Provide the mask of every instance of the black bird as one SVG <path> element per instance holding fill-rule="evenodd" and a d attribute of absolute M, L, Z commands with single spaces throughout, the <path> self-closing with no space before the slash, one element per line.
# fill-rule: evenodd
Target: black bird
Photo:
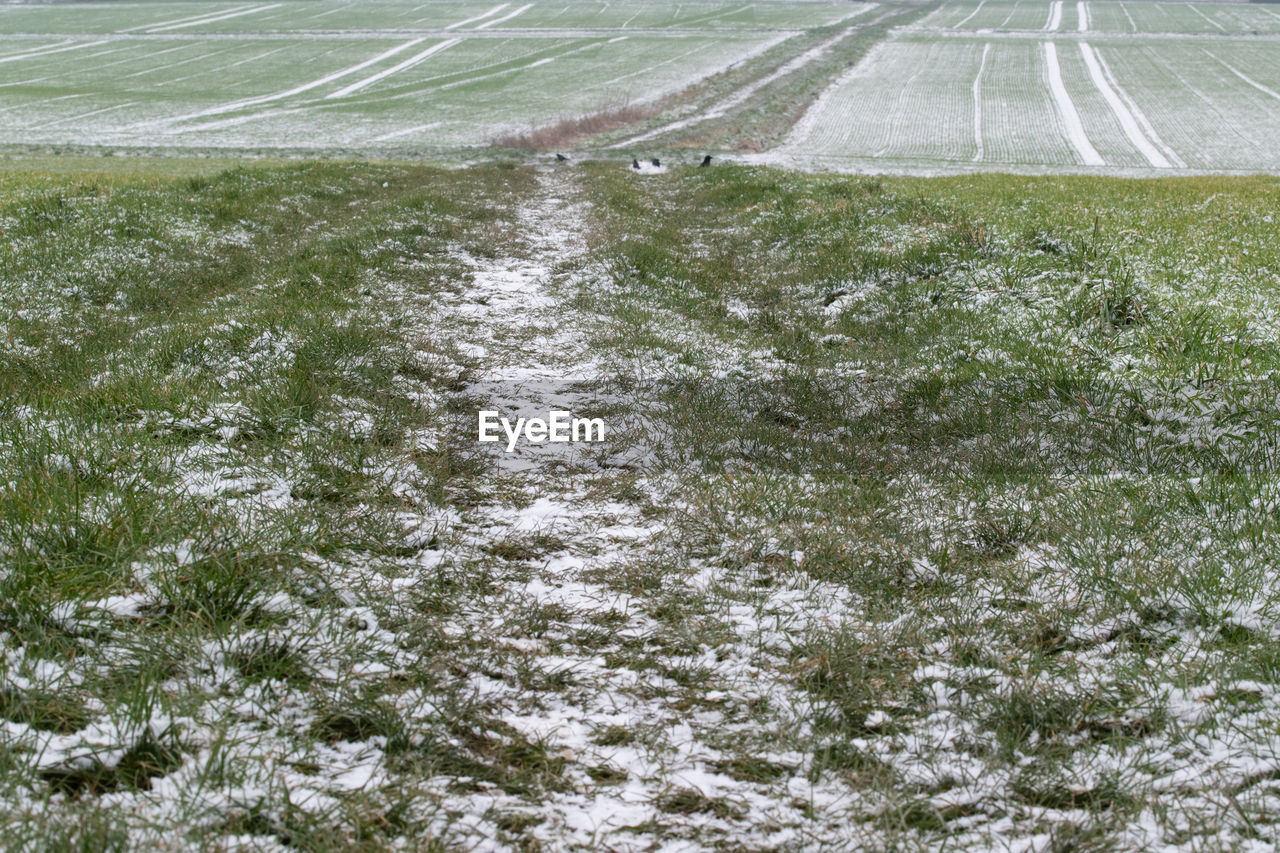
<path fill-rule="evenodd" d="M 633 169 L 638 170 L 640 169 L 640 165 L 637 159 L 633 158 L 632 167 Z"/>
<path fill-rule="evenodd" d="M 699 165 L 699 167 L 705 167 L 711 164 L 712 157 L 708 154 L 709 155 L 705 155 L 703 159 Z"/>
<path fill-rule="evenodd" d="M 653 166 L 658 167 L 660 166 L 660 162 L 658 158 L 652 158 L 651 162 Z"/>
<path fill-rule="evenodd" d="M 564 162 L 569 160 L 569 158 L 561 153 L 556 153 L 556 160 L 559 162 Z"/>

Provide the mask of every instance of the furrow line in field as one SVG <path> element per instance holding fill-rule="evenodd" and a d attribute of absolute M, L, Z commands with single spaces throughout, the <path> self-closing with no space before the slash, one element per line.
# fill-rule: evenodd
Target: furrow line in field
<path fill-rule="evenodd" d="M 1201 48 L 1203 52 L 1212 59 L 1216 61 L 1237 77 L 1252 87 L 1274 99 L 1280 100 L 1280 93 L 1251 78 L 1233 66 L 1206 49 Z"/>
<path fill-rule="evenodd" d="M 1063 0 L 1052 0 L 1049 18 L 1044 28 L 1046 31 L 1057 31 L 1061 26 L 1063 14 Z"/>
<path fill-rule="evenodd" d="M 1131 32 L 1136 33 L 1139 31 L 1136 23 L 1132 17 L 1124 3 L 1120 1 L 1119 7 L 1124 14 L 1129 23 L 1131 30 Z"/>
<path fill-rule="evenodd" d="M 118 79 L 125 79 L 143 76 L 163 71 L 193 62 L 204 60 L 212 56 L 230 49 L 225 47 L 221 50 L 211 53 L 203 52 L 195 56 L 146 68 L 141 70 L 122 75 Z M 184 43 L 178 47 L 158 52 L 147 57 L 150 61 L 162 55 L 182 49 L 189 49 L 192 45 Z"/>
<path fill-rule="evenodd" d="M 956 24 L 952 25 L 951 29 L 958 29 L 981 12 L 986 0 L 981 0 L 976 8 L 967 16 Z"/>
<path fill-rule="evenodd" d="M 1095 49 L 1087 42 L 1081 40 L 1079 47 L 1092 82 L 1112 110 L 1129 140 L 1154 168 L 1173 168 L 1173 163 L 1159 150 L 1162 145 L 1143 116 L 1143 120 L 1152 137 L 1147 136 L 1129 105 L 1122 99 L 1104 73 Z"/>
<path fill-rule="evenodd" d="M 352 2 L 309 17 L 308 20 L 312 21 L 349 10 L 349 9 L 358 4 Z"/>
<path fill-rule="evenodd" d="M 744 86 L 706 110 L 612 145 L 608 148 L 619 148 L 652 139 L 664 134 L 682 129 L 701 122 L 721 117 L 742 104 L 758 91 L 781 78 L 797 71 L 826 55 L 833 47 L 858 28 L 851 27 L 792 59 L 766 76 Z"/>
<path fill-rule="evenodd" d="M 748 5 L 729 11 L 719 10 L 712 14 L 702 15 L 678 21 L 680 26 L 687 26 L 690 24 L 708 22 L 734 14 L 750 10 L 752 6 Z M 675 15 L 678 16 L 679 9 Z"/>
<path fill-rule="evenodd" d="M 504 16 L 486 22 L 475 27 L 476 30 L 482 30 L 504 22 L 514 18 L 531 8 L 535 4 L 529 3 Z"/>
<path fill-rule="evenodd" d="M 424 41 L 426 38 L 416 38 L 385 51 L 372 58 L 324 76 L 304 84 L 276 93 L 249 98 L 162 120 L 159 124 L 170 124 L 208 116 L 219 115 L 253 106 L 269 103 L 309 91 L 360 71 L 387 59 Z"/>
<path fill-rule="evenodd" d="M 33 58 L 106 44 L 109 40 L 104 39 L 91 42 L 84 42 L 68 46 L 61 46 L 32 51 L 21 54 L 0 57 L 0 64 L 29 58 Z"/>
<path fill-rule="evenodd" d="M 578 53 L 599 46 L 600 42 L 592 41 L 591 43 L 570 49 L 552 56 L 541 58 L 520 66 L 473 77 L 441 85 L 439 90 L 446 90 L 472 84 L 481 80 L 507 75 L 546 65 L 570 55 Z"/>
<path fill-rule="evenodd" d="M 411 38 L 447 38 L 456 37 L 471 40 L 504 40 L 512 38 L 554 40 L 589 37 L 606 38 L 620 33 L 619 27 L 540 27 L 492 30 L 400 27 L 388 28 L 267 30 L 240 32 L 106 33 L 91 36 L 105 42 L 204 41 L 286 41 L 317 40 L 348 41 L 354 39 L 390 41 Z M 745 38 L 755 36 L 795 36 L 807 32 L 804 28 L 784 27 L 763 27 L 755 29 L 739 29 L 638 27 L 626 29 L 625 34 L 632 37 L 691 38 Z M 4 34 L 5 39 L 22 40 L 67 39 L 66 33 L 58 32 Z"/>
<path fill-rule="evenodd" d="M 109 106 L 88 111 L 67 117 L 47 122 L 33 126 L 33 129 L 43 129 L 81 120 L 92 116 L 114 111 L 125 109 L 135 105 L 139 102 L 128 102 L 126 103 Z"/>
<path fill-rule="evenodd" d="M 445 27 L 446 31 L 462 27 L 468 24 L 483 20 L 492 16 L 498 13 L 509 6 L 509 3 L 502 3 L 481 14 L 456 22 Z"/>
<path fill-rule="evenodd" d="M 982 131 L 982 113 L 981 82 L 987 63 L 989 54 L 991 50 L 991 43 L 987 42 L 984 46 L 980 65 L 972 86 L 974 102 L 974 124 L 973 129 L 976 152 L 973 158 L 973 162 L 980 162 L 984 156 L 984 147 Z"/>
<path fill-rule="evenodd" d="M 117 33 L 127 33 L 175 24 L 202 20 L 230 11 L 236 11 L 255 8 L 251 5 L 235 7 L 233 9 L 214 12 L 205 12 L 194 15 L 189 15 L 164 21 L 147 23 L 116 30 Z"/>
<path fill-rule="evenodd" d="M 273 48 L 254 56 L 245 58 L 229 64 L 223 67 L 223 71 L 260 60 L 269 56 L 287 49 L 287 47 L 281 47 Z"/>
<path fill-rule="evenodd" d="M 436 44 L 393 66 L 356 82 L 326 96 L 326 100 L 348 96 L 381 80 L 413 67 L 424 61 L 431 56 L 448 49 L 461 42 L 461 39 L 455 38 Z"/>
<path fill-rule="evenodd" d="M 921 74 L 926 71 L 928 63 L 920 62 L 916 66 L 908 78 L 902 83 L 897 92 L 894 107 L 888 114 L 893 117 L 892 128 L 885 145 L 876 151 L 872 156 L 877 159 L 885 156 L 897 141 L 898 129 L 901 123 L 901 118 L 907 115 L 908 97 L 913 94 L 912 87 Z"/>
<path fill-rule="evenodd" d="M 387 141 L 440 126 L 444 122 L 435 121 L 393 131 L 374 138 L 371 141 L 375 143 Z"/>
<path fill-rule="evenodd" d="M 88 93 L 78 93 L 74 94 L 53 97 L 40 102 L 41 105 L 46 105 L 52 103 L 89 97 Z M 6 113 L 30 108 L 31 104 L 19 103 L 3 107 L 0 107 L 0 113 Z"/>
<path fill-rule="evenodd" d="M 1186 168 L 1186 163 L 1171 147 L 1164 143 L 1144 112 L 1119 82 L 1098 48 L 1093 48 L 1093 53 L 1107 81 L 1124 103 L 1146 135 L 1164 154 L 1173 165 L 1178 168 Z"/>
<path fill-rule="evenodd" d="M 1056 46 L 1053 42 L 1044 42 L 1043 45 L 1050 90 L 1062 120 L 1067 139 L 1076 150 L 1085 165 L 1101 166 L 1107 165 L 1088 138 L 1079 114 L 1063 82 Z"/>
<path fill-rule="evenodd" d="M 1085 32 L 1089 30 L 1090 22 L 1088 8 L 1085 0 L 1081 0 L 1077 3 L 1078 21 L 1078 32 Z"/>
<path fill-rule="evenodd" d="M 1190 3 L 1186 3 L 1187 8 L 1194 12 L 1210 24 L 1222 32 L 1226 32 L 1225 28 L 1222 25 L 1206 15 Z"/>
<path fill-rule="evenodd" d="M 1156 52 L 1151 55 L 1154 63 L 1164 68 L 1167 73 L 1202 103 L 1208 112 L 1216 116 L 1220 127 L 1228 130 L 1238 139 L 1250 147 L 1255 157 L 1265 155 L 1265 148 L 1258 141 L 1244 134 L 1234 121 L 1222 111 L 1219 99 L 1211 97 L 1199 88 L 1167 57 Z"/>
<path fill-rule="evenodd" d="M 233 18 L 265 11 L 282 6 L 284 3 L 274 3 L 253 8 L 241 10 L 185 22 L 171 24 L 164 26 L 146 28 L 145 33 L 156 33 L 223 21 Z"/>
<path fill-rule="evenodd" d="M 693 54 L 701 52 L 706 49 L 705 45 L 700 45 L 688 51 L 654 64 L 602 82 L 590 88 L 604 88 L 638 76 L 647 74 L 661 67 L 686 59 Z"/>
<path fill-rule="evenodd" d="M 51 44 L 46 44 L 31 48 L 23 48 L 14 53 L 4 54 L 2 58 L 6 60 L 20 58 L 34 52 L 39 52 L 55 48 L 58 48 L 74 44 L 74 39 L 64 38 L 62 40 Z M 45 38 L 54 38 L 58 37 L 51 34 Z"/>
<path fill-rule="evenodd" d="M 999 30 L 1003 30 L 1017 13 L 1020 2 L 1015 2 L 1014 5 L 1008 14 L 995 29 Z"/>

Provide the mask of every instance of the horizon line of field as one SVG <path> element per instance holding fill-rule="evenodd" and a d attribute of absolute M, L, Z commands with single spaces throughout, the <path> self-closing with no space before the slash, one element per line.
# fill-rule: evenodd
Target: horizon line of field
<path fill-rule="evenodd" d="M 948 48 L 948 56 L 938 56 L 941 43 L 893 39 L 880 45 L 829 89 L 783 145 L 785 154 L 803 158 L 917 161 L 988 164 L 1065 165 L 1169 170 L 1280 169 L 1280 161 L 1264 143 L 1280 131 L 1280 91 L 1198 44 L 1199 60 L 1219 75 L 1218 84 L 1238 93 L 1234 123 L 1229 110 L 1179 74 L 1164 55 L 1142 57 L 1164 66 L 1166 87 L 1159 91 L 1162 101 L 1191 94 L 1212 117 L 1219 140 L 1234 135 L 1244 142 L 1251 160 L 1235 162 L 1239 150 L 1217 150 L 1207 159 L 1200 149 L 1185 151 L 1201 161 L 1192 167 L 1161 135 L 1170 131 L 1186 142 L 1185 115 L 1159 116 L 1166 106 L 1157 102 L 1157 122 L 1151 121 L 1138 99 L 1156 95 L 1138 80 L 1139 98 L 1130 94 L 1097 46 L 1078 39 L 1080 54 L 1070 87 L 1064 82 L 1055 43 L 1044 39 L 1037 49 L 1039 68 L 1032 76 L 1027 56 L 1011 79 L 1039 79 L 1049 110 L 1029 101 L 1037 96 L 1026 83 L 1019 94 L 1039 117 L 1038 129 L 1053 125 L 1068 148 L 1055 152 L 1052 137 L 1037 132 L 1020 141 L 1031 146 L 1027 151 L 1007 151 L 1010 141 L 988 136 L 983 118 L 1003 110 L 998 127 L 1007 127 L 1010 113 L 1028 105 L 1007 101 L 1009 79 L 991 81 L 994 108 L 984 105 L 988 59 L 995 43 L 1007 66 L 1012 45 L 972 38 L 963 56 Z M 955 70 L 977 67 L 970 77 L 957 75 L 916 84 L 922 69 L 933 65 Z M 971 121 L 963 123 L 969 143 L 961 142 L 960 117 L 955 108 L 961 96 L 972 102 Z M 937 119 L 914 127 L 906 114 L 919 109 Z M 845 116 L 872 116 L 850 130 Z M 892 97 L 875 83 L 895 80 Z M 1086 122 L 1076 106 L 1078 98 L 1088 105 Z M 1007 153 L 992 156 L 990 148 L 1003 145 Z M 895 47 L 906 49 L 886 60 Z M 941 95 L 928 89 L 950 89 Z M 1105 50 L 1119 52 L 1113 43 Z M 1110 154 L 1099 153 L 1105 144 Z"/>

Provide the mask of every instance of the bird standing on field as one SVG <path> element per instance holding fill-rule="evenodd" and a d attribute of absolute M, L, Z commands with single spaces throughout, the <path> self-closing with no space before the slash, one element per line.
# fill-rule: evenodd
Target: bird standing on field
<path fill-rule="evenodd" d="M 705 167 L 711 164 L 712 157 L 708 154 L 709 155 L 705 155 L 703 159 L 699 165 L 699 167 Z"/>
<path fill-rule="evenodd" d="M 564 162 L 569 160 L 569 158 L 561 153 L 556 153 L 556 160 L 559 162 Z"/>
<path fill-rule="evenodd" d="M 654 167 L 660 167 L 660 162 L 659 158 L 654 157 L 656 158 L 652 158 L 651 162 Z"/>
<path fill-rule="evenodd" d="M 638 171 L 640 169 L 640 165 L 637 159 L 633 158 L 632 167 L 633 169 Z"/>

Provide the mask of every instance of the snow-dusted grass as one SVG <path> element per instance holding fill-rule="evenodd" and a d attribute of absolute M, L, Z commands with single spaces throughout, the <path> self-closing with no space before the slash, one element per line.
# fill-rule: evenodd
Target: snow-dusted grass
<path fill-rule="evenodd" d="M 0 174 L 0 507 L 0 799 L 10 846 L 362 849 L 840 849 L 1269 846 L 1274 842 L 1276 751 L 1277 304 L 1280 264 L 1271 236 L 1278 192 L 1270 179 L 1137 182 L 1085 179 L 848 180 L 718 166 L 637 174 L 620 163 L 442 171 L 396 164 L 263 165 L 226 171 L 174 164 L 150 174 L 52 174 L 34 164 Z M 611 440 L 600 446 L 526 445 L 510 456 L 474 440 L 479 408 L 531 415 L 556 407 L 608 419 Z"/>
<path fill-rule="evenodd" d="M 0 214 L 6 249 L 0 268 L 0 466 L 6 486 L 0 498 L 0 622 L 3 626 L 4 803 L 9 846 L 43 850 L 66 842 L 97 850 L 129 827 L 134 846 L 152 829 L 165 842 L 251 834 L 336 841 L 386 818 L 363 805 L 361 792 L 388 771 L 365 741 L 399 724 L 377 699 L 405 651 L 381 623 L 406 571 L 446 572 L 432 544 L 447 522 L 442 495 L 466 464 L 452 458 L 445 437 L 444 394 L 461 370 L 450 342 L 432 336 L 422 317 L 457 286 L 459 263 L 447 250 L 487 251 L 495 216 L 466 197 L 483 186 L 412 168 L 332 166 L 238 169 L 212 177 L 170 179 L 7 177 Z M 491 173 L 495 183 L 522 181 L 509 173 Z"/>
<path fill-rule="evenodd" d="M 823 179 L 725 169 L 674 174 L 659 182 L 607 177 L 595 196 L 612 221 L 614 286 L 589 301 L 614 316 L 608 343 L 621 364 L 652 382 L 667 440 L 659 452 L 674 477 L 667 577 L 683 568 L 707 584 L 729 637 L 708 632 L 698 645 L 704 657 L 725 655 L 737 634 L 756 638 L 757 683 L 788 684 L 787 707 L 771 706 L 760 722 L 795 713 L 795 722 L 744 751 L 797 755 L 776 772 L 825 792 L 812 806 L 814 838 L 872 847 L 1039 848 L 1272 847 L 1280 762 L 1274 730 L 1276 670 L 1277 307 L 1280 261 L 1268 229 L 1277 190 L 1271 181 L 1144 183 L 996 178 L 923 182 Z"/>

